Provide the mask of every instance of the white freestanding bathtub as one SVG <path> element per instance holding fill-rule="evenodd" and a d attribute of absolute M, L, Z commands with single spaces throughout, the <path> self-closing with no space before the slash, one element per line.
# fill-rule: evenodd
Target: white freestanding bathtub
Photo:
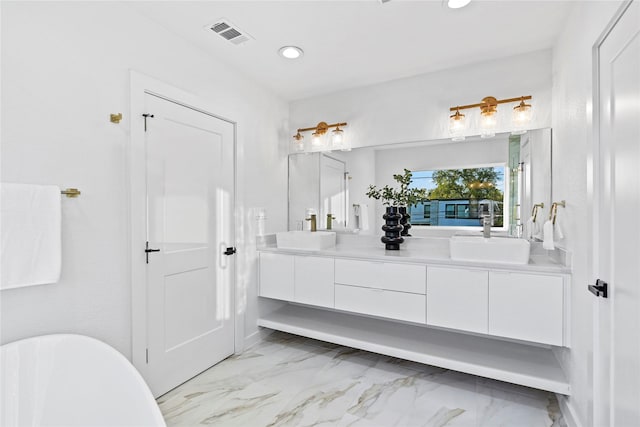
<path fill-rule="evenodd" d="M 13 342 L 0 347 L 0 423 L 3 427 L 16 426 L 165 426 L 163 418 L 150 390 L 141 376 L 129 361 L 115 349 L 100 341 L 86 336 L 61 334 L 36 337 Z"/>

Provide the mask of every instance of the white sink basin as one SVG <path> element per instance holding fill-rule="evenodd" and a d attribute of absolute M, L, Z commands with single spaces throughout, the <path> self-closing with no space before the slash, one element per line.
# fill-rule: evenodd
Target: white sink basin
<path fill-rule="evenodd" d="M 516 264 L 528 264 L 530 252 L 530 243 L 524 239 L 499 237 L 485 238 L 478 236 L 454 236 L 450 238 L 450 251 L 451 259 L 463 261 L 484 262 Z"/>
<path fill-rule="evenodd" d="M 278 248 L 287 249 L 316 250 L 330 249 L 335 247 L 336 243 L 336 232 L 319 231 L 315 232 L 305 231 L 289 231 L 276 233 L 276 242 Z"/>

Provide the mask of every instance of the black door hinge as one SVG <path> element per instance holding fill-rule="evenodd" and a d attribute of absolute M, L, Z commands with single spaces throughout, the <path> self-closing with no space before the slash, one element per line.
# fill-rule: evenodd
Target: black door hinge
<path fill-rule="evenodd" d="M 159 249 L 150 249 L 149 247 L 149 243 L 147 240 L 145 249 L 146 261 L 147 265 L 149 262 L 149 253 L 155 252 L 159 252 L 161 250 Z"/>
<path fill-rule="evenodd" d="M 146 133 L 147 129 L 147 118 L 154 118 L 154 115 L 149 113 L 145 113 L 141 115 L 144 117 L 144 130 Z"/>
<path fill-rule="evenodd" d="M 237 252 L 235 247 L 227 247 L 224 253 L 224 255 L 228 255 L 229 256 L 235 254 Z"/>

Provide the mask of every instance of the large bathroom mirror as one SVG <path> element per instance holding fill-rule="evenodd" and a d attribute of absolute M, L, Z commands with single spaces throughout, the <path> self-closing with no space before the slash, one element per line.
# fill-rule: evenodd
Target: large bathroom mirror
<path fill-rule="evenodd" d="M 382 202 L 367 198 L 366 193 L 370 184 L 380 187 L 386 185 L 397 186 L 392 175 L 402 173 L 405 168 L 413 172 L 412 186 L 426 189 L 429 197 L 416 205 L 409 207 L 413 236 L 447 236 L 464 229 L 472 230 L 480 228 L 480 215 L 489 212 L 494 230 L 517 236 L 522 235 L 523 227 L 536 205 L 538 218 L 545 216 L 551 203 L 551 128 L 528 131 L 522 135 L 499 134 L 491 138 L 470 137 L 463 141 L 437 140 L 356 148 L 349 152 L 294 153 L 289 156 L 289 230 L 309 229 L 309 223 L 305 219 L 309 212 L 316 212 L 318 229 L 326 229 L 327 214 L 332 216 L 332 229 L 358 232 L 362 234 L 381 234 L 383 208 Z"/>

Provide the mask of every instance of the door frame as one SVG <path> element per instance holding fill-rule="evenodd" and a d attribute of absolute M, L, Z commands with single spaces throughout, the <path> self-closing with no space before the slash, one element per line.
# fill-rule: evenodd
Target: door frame
<path fill-rule="evenodd" d="M 347 181 L 347 174 L 348 174 L 346 161 L 330 155 L 330 153 L 322 152 L 320 153 L 319 168 L 319 184 L 318 211 L 318 215 L 322 215 L 321 213 L 323 205 L 322 196 L 322 177 L 323 157 L 342 163 L 344 166 L 343 180 L 344 192 L 344 205 L 345 228 L 348 228 L 349 222 L 348 194 Z"/>
<path fill-rule="evenodd" d="M 189 108 L 227 122 L 233 125 L 233 162 L 234 166 L 233 183 L 233 214 L 234 236 L 230 246 L 235 246 L 238 234 L 237 207 L 237 122 L 213 113 L 223 107 L 211 104 L 193 94 L 133 70 L 130 70 L 130 144 L 127 155 L 128 165 L 127 171 L 129 199 L 129 266 L 131 282 L 131 361 L 144 377 L 148 375 L 147 364 L 147 294 L 146 289 L 147 277 L 143 251 L 146 232 L 146 165 L 144 119 L 138 112 L 144 111 L 145 95 L 150 94 Z M 238 335 L 244 327 L 243 319 L 238 315 L 237 304 L 237 268 L 233 269 L 231 288 L 231 305 L 234 315 L 234 352 L 238 350 Z"/>
<path fill-rule="evenodd" d="M 599 267 L 597 261 L 600 255 L 598 250 L 600 233 L 599 224 L 600 218 L 598 208 L 601 201 L 598 185 L 602 178 L 600 171 L 602 164 L 599 156 L 601 143 L 600 136 L 601 123 L 600 118 L 600 87 L 600 48 L 634 0 L 625 0 L 613 16 L 592 47 L 592 73 L 593 77 L 592 86 L 592 143 L 587 154 L 587 178 L 588 228 L 591 232 L 591 249 L 587 254 L 587 263 L 591 266 L 589 280 L 592 284 L 600 276 Z M 604 408 L 595 402 L 600 401 L 603 394 L 608 394 L 608 403 L 611 403 L 611 391 L 609 374 L 611 366 L 603 373 L 601 367 L 611 363 L 607 355 L 603 354 L 611 349 L 611 342 L 601 340 L 604 335 L 601 329 L 600 319 L 604 311 L 603 304 L 608 304 L 609 301 L 598 298 L 594 298 L 592 305 L 593 337 L 593 355 L 592 378 L 593 382 L 592 409 L 592 419 L 595 426 L 599 422 L 608 422 L 610 414 L 605 414 Z"/>

